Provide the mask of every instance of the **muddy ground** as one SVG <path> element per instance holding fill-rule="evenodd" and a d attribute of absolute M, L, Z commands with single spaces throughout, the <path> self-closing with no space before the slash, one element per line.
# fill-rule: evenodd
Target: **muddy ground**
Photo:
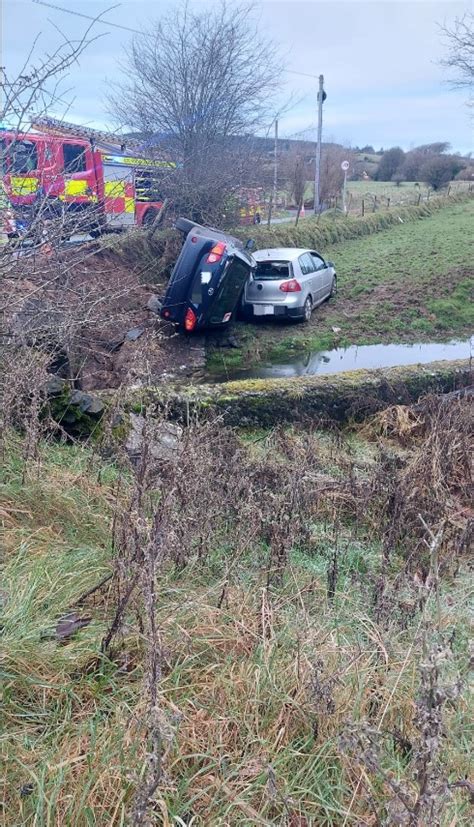
<path fill-rule="evenodd" d="M 16 257 L 3 254 L 0 260 L 1 290 L 0 300 L 1 332 L 4 341 L 29 345 L 50 354 L 51 369 L 84 390 L 175 381 L 202 378 L 205 369 L 222 373 L 222 367 L 240 367 L 268 359 L 284 361 L 293 353 L 324 350 L 356 344 L 428 341 L 468 338 L 473 329 L 472 276 L 470 230 L 474 204 L 451 205 L 429 218 L 338 244 L 323 252 L 336 262 L 339 287 L 337 297 L 316 309 L 309 325 L 261 321 L 249 324 L 237 321 L 230 334 L 186 337 L 160 321 L 156 311 L 156 297 L 163 295 L 169 271 L 179 250 L 179 240 L 172 232 L 160 246 L 153 245 L 142 233 L 113 238 L 108 247 L 93 241 L 70 249 L 61 248 L 42 255 Z"/>
<path fill-rule="evenodd" d="M 154 384 L 164 380 L 186 376 L 205 366 L 204 337 L 187 337 L 177 333 L 171 325 L 161 322 L 156 311 L 156 298 L 162 294 L 164 284 L 148 283 L 146 271 L 126 264 L 120 257 L 110 252 L 102 253 L 94 242 L 75 249 L 62 249 L 52 256 L 23 257 L 4 265 L 1 296 L 3 336 L 48 352 L 51 357 L 51 370 L 63 377 L 74 380 L 76 387 L 87 390 L 126 385 Z"/>

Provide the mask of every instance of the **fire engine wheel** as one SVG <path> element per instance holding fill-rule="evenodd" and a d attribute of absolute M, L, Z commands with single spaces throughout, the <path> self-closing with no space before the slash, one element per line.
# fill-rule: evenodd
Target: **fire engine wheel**
<path fill-rule="evenodd" d="M 152 225 L 158 214 L 157 210 L 153 208 L 149 208 L 146 212 L 142 220 L 142 225 L 144 228 L 148 228 Z"/>

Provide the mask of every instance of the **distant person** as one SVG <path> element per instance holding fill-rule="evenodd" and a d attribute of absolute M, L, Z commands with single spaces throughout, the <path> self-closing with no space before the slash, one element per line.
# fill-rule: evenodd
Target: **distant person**
<path fill-rule="evenodd" d="M 254 221 L 252 222 L 256 225 L 259 225 L 261 222 L 261 215 L 259 211 L 257 210 L 254 216 Z"/>

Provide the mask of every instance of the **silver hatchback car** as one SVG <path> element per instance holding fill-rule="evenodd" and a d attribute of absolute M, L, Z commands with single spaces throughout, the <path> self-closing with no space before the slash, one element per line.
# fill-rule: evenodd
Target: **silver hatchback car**
<path fill-rule="evenodd" d="M 271 316 L 288 318 L 308 322 L 314 308 L 326 299 L 335 295 L 337 288 L 337 277 L 334 264 L 324 259 L 320 254 L 313 250 L 298 248 L 259 249 L 252 254 L 258 265 L 246 285 L 243 297 L 244 314 L 249 317 Z"/>

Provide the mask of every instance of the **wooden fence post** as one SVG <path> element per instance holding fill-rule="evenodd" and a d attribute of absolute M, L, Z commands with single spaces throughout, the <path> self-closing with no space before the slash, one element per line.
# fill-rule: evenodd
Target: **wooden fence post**
<path fill-rule="evenodd" d="M 363 217 L 365 213 L 365 202 L 363 198 L 362 200 L 362 204 L 361 205 L 362 211 L 361 213 Z"/>

